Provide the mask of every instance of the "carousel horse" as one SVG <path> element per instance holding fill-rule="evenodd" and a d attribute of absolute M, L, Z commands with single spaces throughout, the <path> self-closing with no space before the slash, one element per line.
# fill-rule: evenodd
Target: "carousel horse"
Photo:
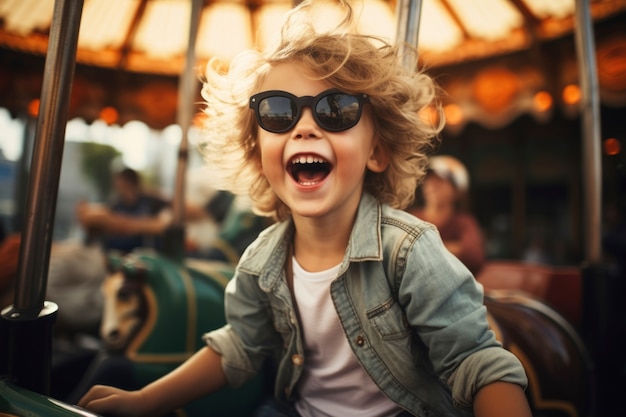
<path fill-rule="evenodd" d="M 84 389 L 95 383 L 106 383 L 116 385 L 110 380 L 102 380 L 92 375 L 118 373 L 118 379 L 132 379 L 132 385 L 117 385 L 126 389 L 137 389 L 168 373 L 205 345 L 201 339 L 201 334 L 225 325 L 223 292 L 226 284 L 234 273 L 233 265 L 225 262 L 188 259 L 182 264 L 151 251 L 139 250 L 123 257 L 110 256 L 109 272 L 102 285 L 104 307 L 100 333 L 107 352 L 106 359 L 99 359 L 83 383 Z M 262 399 L 263 382 L 260 376 L 238 389 L 224 388 L 220 392 L 195 401 L 176 411 L 175 416 L 204 416 L 209 409 L 214 416 L 250 416 Z M 123 360 L 117 361 L 113 371 L 100 369 L 106 367 L 112 357 Z M 124 384 L 129 381 L 119 381 Z"/>
<path fill-rule="evenodd" d="M 529 379 L 528 397 L 534 410 L 542 410 L 540 415 L 577 416 L 588 414 L 591 389 L 590 361 L 576 329 L 580 328 L 582 317 L 582 289 L 581 270 L 575 267 L 559 267 L 532 264 L 516 261 L 494 260 L 486 263 L 476 279 L 485 287 L 487 309 L 497 324 L 493 329 L 499 329 L 504 346 L 516 353 L 524 365 Z"/>
<path fill-rule="evenodd" d="M 518 290 L 485 290 L 485 301 L 490 325 L 503 347 L 515 354 L 523 365 L 529 381 L 526 393 L 534 417 L 582 417 L 588 414 L 591 389 L 591 364 L 584 345 L 576 330 L 562 315 L 542 301 Z"/>

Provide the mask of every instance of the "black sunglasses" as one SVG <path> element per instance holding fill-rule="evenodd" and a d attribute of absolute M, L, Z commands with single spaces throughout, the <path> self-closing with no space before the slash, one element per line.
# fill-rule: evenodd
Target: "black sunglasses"
<path fill-rule="evenodd" d="M 254 109 L 259 126 L 268 132 L 281 133 L 291 130 L 301 117 L 303 106 L 311 107 L 314 119 L 319 126 L 325 130 L 335 132 L 344 131 L 356 125 L 360 120 L 363 104 L 370 101 L 366 94 L 348 94 L 335 89 L 329 89 L 315 96 L 305 96 L 299 97 L 284 91 L 275 90 L 263 92 L 253 95 L 250 99 L 250 108 Z"/>

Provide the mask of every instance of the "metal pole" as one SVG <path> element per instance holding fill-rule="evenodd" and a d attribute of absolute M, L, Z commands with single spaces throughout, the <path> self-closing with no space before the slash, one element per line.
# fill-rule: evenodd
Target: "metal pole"
<path fill-rule="evenodd" d="M 419 27 L 421 15 L 422 4 L 422 0 L 399 0 L 397 4 L 396 13 L 396 20 L 397 24 L 396 31 L 396 43 L 404 43 L 409 44 L 417 48 L 418 44 Z M 417 56 L 413 59 L 410 57 L 404 56 L 404 65 L 411 66 L 416 64 Z"/>
<path fill-rule="evenodd" d="M 191 5 L 188 44 L 184 70 L 179 81 L 177 122 L 181 129 L 182 136 L 179 148 L 173 204 L 173 219 L 172 223 L 166 232 L 164 247 L 165 254 L 177 260 L 182 260 L 184 253 L 185 221 L 185 204 L 186 176 L 188 157 L 188 133 L 192 122 L 194 109 L 193 105 L 198 79 L 195 72 L 196 64 L 195 48 L 203 2 L 202 0 L 192 0 Z"/>
<path fill-rule="evenodd" d="M 577 22 L 575 35 L 579 68 L 581 92 L 582 130 L 583 134 L 582 141 L 584 206 L 585 260 L 590 263 L 594 264 L 601 261 L 601 186 L 602 182 L 601 161 L 601 139 L 599 86 L 596 65 L 593 26 L 593 22 L 590 12 L 590 5 L 588 0 L 576 0 L 576 18 Z"/>
<path fill-rule="evenodd" d="M 0 322 L 3 340 L 7 340 L 7 357 L 9 378 L 22 387 L 44 394 L 48 394 L 51 362 L 52 330 L 56 318 L 57 304 L 45 301 L 50 250 L 67 120 L 72 80 L 74 75 L 76 50 L 83 0 L 56 0 L 54 7 L 43 79 L 40 107 L 37 121 L 26 203 L 14 303 L 2 311 Z"/>
<path fill-rule="evenodd" d="M 582 333 L 591 357 L 593 371 L 589 376 L 588 415 L 614 415 L 620 408 L 619 399 L 611 391 L 623 378 L 615 369 L 623 369 L 623 363 L 620 336 L 623 332 L 620 322 L 623 318 L 623 306 L 620 294 L 608 271 L 602 264 L 602 227 L 601 220 L 602 198 L 601 140 L 599 85 L 596 67 L 596 59 L 592 19 L 589 0 L 576 0 L 576 24 L 575 37 L 581 90 L 582 172 L 583 183 L 584 253 L 584 261 L 582 271 L 583 292 L 582 297 Z"/>
<path fill-rule="evenodd" d="M 64 143 L 72 80 L 74 75 L 76 48 L 83 1 L 56 0 L 49 38 L 49 42 L 44 72 L 39 113 L 37 121 L 26 208 L 24 230 L 22 236 L 18 277 L 14 302 L 14 311 L 35 318 L 43 306 L 46 289 L 50 250 Z"/>

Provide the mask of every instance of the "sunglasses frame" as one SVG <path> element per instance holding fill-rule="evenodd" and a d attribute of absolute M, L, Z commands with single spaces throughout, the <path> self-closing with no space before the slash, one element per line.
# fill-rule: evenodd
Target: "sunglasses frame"
<path fill-rule="evenodd" d="M 266 131 L 273 133 L 283 133 L 293 129 L 300 119 L 302 114 L 302 108 L 309 107 L 312 111 L 313 117 L 318 126 L 327 131 L 336 132 L 340 132 L 352 128 L 360 121 L 364 104 L 370 102 L 369 96 L 365 93 L 351 94 L 334 88 L 326 90 L 315 96 L 303 96 L 299 97 L 285 91 L 279 90 L 271 90 L 258 93 L 250 97 L 249 107 L 254 110 L 256 119 L 259 126 Z M 344 127 L 338 128 L 328 128 L 321 120 L 315 110 L 318 103 L 326 97 L 333 94 L 343 94 L 355 98 L 359 105 L 355 121 L 350 123 Z M 265 98 L 278 97 L 287 98 L 296 104 L 296 113 L 292 122 L 284 129 L 275 130 L 267 128 L 263 125 L 259 111 L 259 105 Z"/>

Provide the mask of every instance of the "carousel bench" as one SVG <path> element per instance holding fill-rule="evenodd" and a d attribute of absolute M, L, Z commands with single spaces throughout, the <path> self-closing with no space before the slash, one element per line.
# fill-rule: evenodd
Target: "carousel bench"
<path fill-rule="evenodd" d="M 476 278 L 484 286 L 486 293 L 490 290 L 520 290 L 549 305 L 562 315 L 573 325 L 577 327 L 581 324 L 582 306 L 582 276 L 580 268 L 571 266 L 553 266 L 533 264 L 516 261 L 488 261 L 479 273 Z"/>

